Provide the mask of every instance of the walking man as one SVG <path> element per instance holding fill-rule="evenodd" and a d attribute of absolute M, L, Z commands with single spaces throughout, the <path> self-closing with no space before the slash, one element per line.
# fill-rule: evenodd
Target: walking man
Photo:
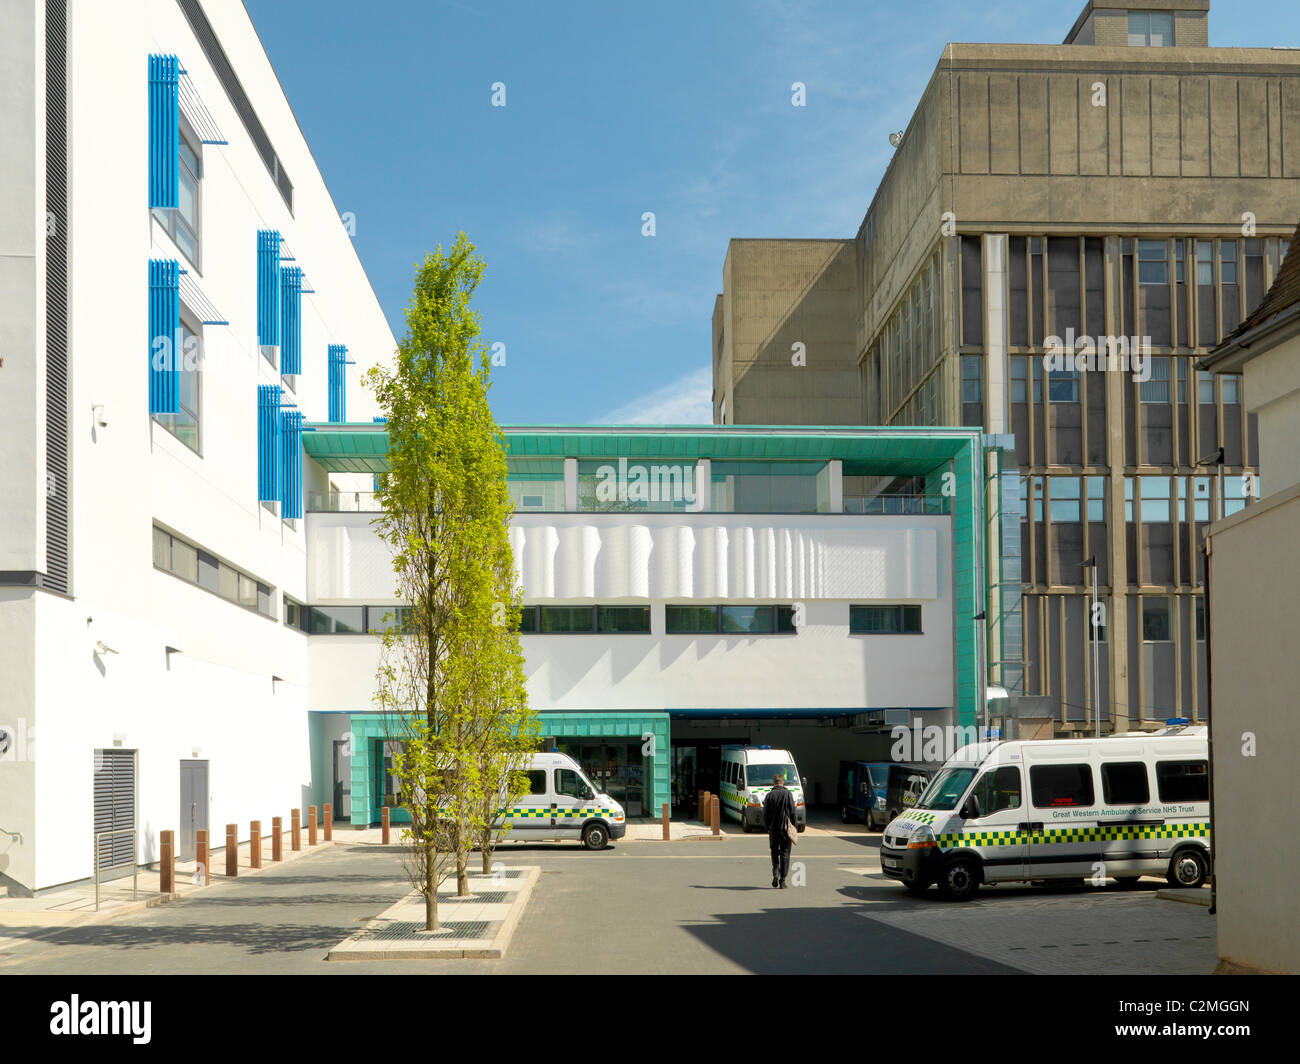
<path fill-rule="evenodd" d="M 773 787 L 765 797 L 763 805 L 764 825 L 768 833 L 772 863 L 772 887 L 786 889 L 792 843 L 787 830 L 787 825 L 793 825 L 796 817 L 796 808 L 792 794 L 784 785 L 784 776 L 778 773 L 774 776 Z"/>

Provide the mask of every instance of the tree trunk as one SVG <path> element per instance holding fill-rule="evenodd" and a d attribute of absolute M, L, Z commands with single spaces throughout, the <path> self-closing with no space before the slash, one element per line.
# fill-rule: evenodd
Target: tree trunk
<path fill-rule="evenodd" d="M 435 884 L 424 891 L 426 914 L 426 920 L 425 931 L 438 931 L 437 890 Z"/>
<path fill-rule="evenodd" d="M 490 843 L 490 833 L 485 832 L 481 840 L 482 874 L 487 876 L 492 874 L 493 852 Z"/>
<path fill-rule="evenodd" d="M 468 861 L 468 856 L 462 847 L 457 854 L 457 897 L 466 897 L 470 895 L 467 867 Z"/>

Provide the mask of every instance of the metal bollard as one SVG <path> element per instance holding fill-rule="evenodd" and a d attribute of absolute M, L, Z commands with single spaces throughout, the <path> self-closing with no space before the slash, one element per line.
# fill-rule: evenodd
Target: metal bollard
<path fill-rule="evenodd" d="M 238 856 L 237 825 L 232 823 L 226 825 L 225 866 L 225 874 L 229 877 L 238 877 Z"/>
<path fill-rule="evenodd" d="M 313 806 L 308 808 L 308 843 L 309 847 L 313 847 L 317 845 L 317 833 L 318 829 L 317 816 L 317 807 Z"/>
<path fill-rule="evenodd" d="M 272 821 L 272 862 L 278 862 L 282 861 L 283 831 L 281 817 L 274 817 Z"/>
<path fill-rule="evenodd" d="M 720 834 L 720 799 L 715 796 L 711 798 L 711 823 L 712 833 L 715 837 Z"/>
<path fill-rule="evenodd" d="M 294 851 L 300 851 L 301 847 L 301 810 L 296 808 L 291 810 L 291 849 Z"/>
<path fill-rule="evenodd" d="M 663 841 L 670 841 L 671 836 L 670 831 L 670 809 L 668 801 L 662 804 L 662 837 Z"/>
<path fill-rule="evenodd" d="M 199 886 L 206 886 L 209 880 L 209 846 L 207 829 L 196 829 L 196 861 L 195 884 Z"/>
<path fill-rule="evenodd" d="M 261 822 L 253 819 L 250 823 L 250 867 L 259 870 L 262 866 L 261 841 Z"/>
<path fill-rule="evenodd" d="M 382 807 L 382 844 L 388 845 L 390 841 L 390 811 L 388 806 Z"/>
<path fill-rule="evenodd" d="M 174 841 L 174 832 L 170 830 L 162 830 L 160 834 L 160 854 L 159 859 L 160 893 L 169 894 L 175 892 Z"/>
<path fill-rule="evenodd" d="M 323 835 L 324 841 L 328 842 L 332 840 L 332 805 L 327 803 L 323 807 Z"/>

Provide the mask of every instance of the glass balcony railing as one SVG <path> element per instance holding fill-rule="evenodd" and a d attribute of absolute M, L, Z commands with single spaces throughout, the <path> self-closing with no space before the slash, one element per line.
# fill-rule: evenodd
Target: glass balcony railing
<path fill-rule="evenodd" d="M 940 495 L 885 494 L 872 496 L 844 497 L 844 513 L 868 515 L 946 515 L 951 513 L 950 498 Z"/>
<path fill-rule="evenodd" d="M 382 509 L 374 491 L 352 491 L 338 492 L 307 493 L 307 512 L 376 512 Z"/>

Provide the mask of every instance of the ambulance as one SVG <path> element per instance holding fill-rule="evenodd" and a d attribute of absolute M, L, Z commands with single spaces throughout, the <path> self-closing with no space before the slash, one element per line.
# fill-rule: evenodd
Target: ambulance
<path fill-rule="evenodd" d="M 528 779 L 528 791 L 504 810 L 503 820 L 509 826 L 503 840 L 519 842 L 578 840 L 589 850 L 603 850 L 610 840 L 621 839 L 626 833 L 626 821 L 623 807 L 608 795 L 599 792 L 574 759 L 564 753 L 532 753 L 528 764 L 521 770 Z"/>
<path fill-rule="evenodd" d="M 721 751 L 720 788 L 721 806 L 727 815 L 739 821 L 745 833 L 764 829 L 763 814 L 763 799 L 772 788 L 774 776 L 779 773 L 784 777 L 784 785 L 790 790 L 796 806 L 796 827 L 799 832 L 806 830 L 807 816 L 803 784 L 793 756 L 788 750 L 759 746 L 728 745 Z"/>
<path fill-rule="evenodd" d="M 1014 881 L 1081 880 L 1100 885 L 1109 878 L 1128 890 L 1143 876 L 1163 876 L 1173 888 L 1198 888 L 1208 877 L 1210 852 L 1208 739 L 1205 728 L 1179 725 L 1151 733 L 1130 733 L 1099 739 L 982 742 L 962 747 L 944 764 L 915 806 L 889 822 L 881 843 L 881 871 L 917 895 L 933 884 L 948 900 L 968 900 L 982 885 Z"/>

